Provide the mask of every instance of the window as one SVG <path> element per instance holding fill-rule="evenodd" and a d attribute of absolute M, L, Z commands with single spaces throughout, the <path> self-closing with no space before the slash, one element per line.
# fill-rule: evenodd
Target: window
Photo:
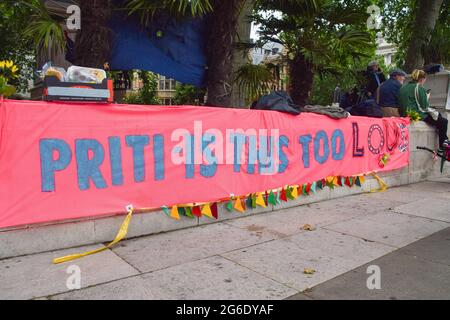
<path fill-rule="evenodd" d="M 162 91 L 174 91 L 176 86 L 176 80 L 172 79 L 166 77 L 161 75 L 160 77 L 159 75 L 159 90 Z"/>
<path fill-rule="evenodd" d="M 162 103 L 165 105 L 169 106 L 172 105 L 172 99 L 170 98 L 164 98 L 163 100 L 162 98 Z"/>

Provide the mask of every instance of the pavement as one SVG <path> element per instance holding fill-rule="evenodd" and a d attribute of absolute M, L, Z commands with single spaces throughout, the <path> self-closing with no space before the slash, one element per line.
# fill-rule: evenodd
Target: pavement
<path fill-rule="evenodd" d="M 420 183 L 390 189 L 385 192 L 356 195 L 257 215 L 247 216 L 237 219 L 123 241 L 111 249 L 64 264 L 52 265 L 53 258 L 98 248 L 101 244 L 11 258 L 0 260 L 0 299 L 167 299 L 171 300 L 200 299 L 226 300 L 231 299 L 291 299 L 296 300 L 325 299 L 450 299 L 450 177 L 443 177 Z M 74 276 L 80 279 L 81 289 L 73 290 Z M 303 230 L 305 223 L 314 226 L 314 231 Z M 367 285 L 369 277 L 374 284 L 376 288 L 369 289 Z M 305 274 L 305 268 L 314 270 L 314 274 Z"/>

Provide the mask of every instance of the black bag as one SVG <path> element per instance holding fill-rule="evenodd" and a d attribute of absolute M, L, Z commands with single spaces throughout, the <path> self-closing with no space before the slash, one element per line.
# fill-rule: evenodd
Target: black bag
<path fill-rule="evenodd" d="M 364 116 L 368 117 L 381 118 L 383 117 L 383 113 L 380 106 L 378 105 L 374 99 L 368 99 L 364 101 L 363 101 L 356 105 L 350 108 L 346 109 L 346 111 L 350 112 L 351 115 L 358 116 Z"/>
<path fill-rule="evenodd" d="M 300 114 L 300 107 L 294 103 L 292 99 L 287 92 L 283 91 L 274 91 L 269 94 L 261 97 L 257 102 L 257 103 L 252 105 L 251 109 L 262 110 L 270 110 L 283 112 L 291 114 L 296 115 Z"/>
<path fill-rule="evenodd" d="M 424 66 L 424 71 L 428 74 L 433 74 L 444 71 L 444 66 L 441 64 L 432 64 L 425 67 Z"/>

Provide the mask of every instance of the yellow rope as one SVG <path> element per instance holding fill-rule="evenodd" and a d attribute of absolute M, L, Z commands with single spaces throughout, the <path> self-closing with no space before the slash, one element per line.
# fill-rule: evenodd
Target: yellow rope
<path fill-rule="evenodd" d="M 127 215 L 118 232 L 114 240 L 110 243 L 102 248 L 100 248 L 90 251 L 84 253 L 76 254 L 69 255 L 54 259 L 52 264 L 58 264 L 74 260 L 103 251 L 111 247 L 120 241 L 126 236 L 131 218 L 133 213 L 134 208 L 130 205 L 131 206 L 127 206 L 128 215 Z"/>
<path fill-rule="evenodd" d="M 380 189 L 372 190 L 369 192 L 373 193 L 378 192 L 383 192 L 387 190 L 388 189 L 388 185 L 375 173 L 372 173 L 372 175 L 378 182 L 380 186 Z"/>

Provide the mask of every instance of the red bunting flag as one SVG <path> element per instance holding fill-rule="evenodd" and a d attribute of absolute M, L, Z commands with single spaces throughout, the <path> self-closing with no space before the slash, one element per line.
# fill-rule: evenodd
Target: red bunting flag
<path fill-rule="evenodd" d="M 283 187 L 280 194 L 280 199 L 286 202 L 288 201 L 286 193 L 286 191 Z"/>
<path fill-rule="evenodd" d="M 200 206 L 194 206 L 192 210 L 193 215 L 200 218 L 202 215 Z"/>
<path fill-rule="evenodd" d="M 218 219 L 218 207 L 217 202 L 216 204 L 215 202 L 211 204 L 211 208 L 212 214 L 215 219 Z"/>

